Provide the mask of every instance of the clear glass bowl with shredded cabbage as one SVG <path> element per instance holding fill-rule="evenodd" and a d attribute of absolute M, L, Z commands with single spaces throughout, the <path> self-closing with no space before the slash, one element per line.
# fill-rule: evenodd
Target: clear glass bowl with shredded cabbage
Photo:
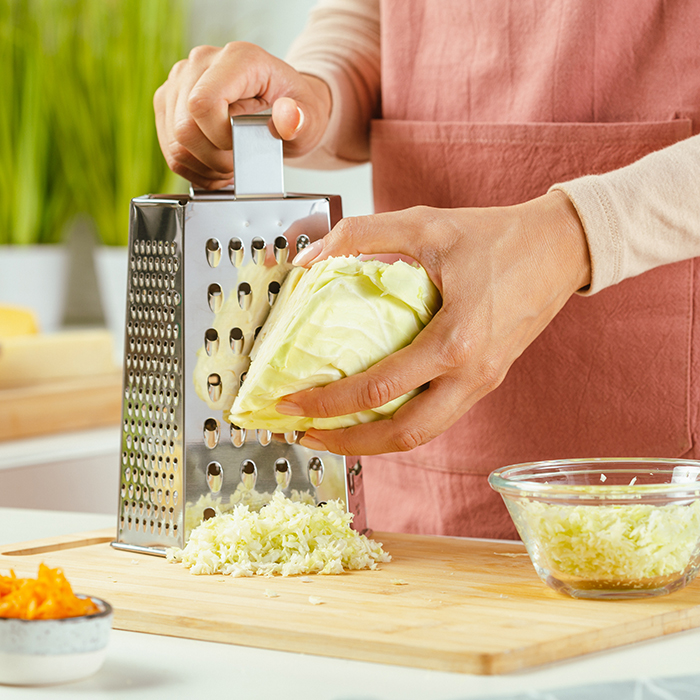
<path fill-rule="evenodd" d="M 694 579 L 700 567 L 700 461 L 682 460 L 601 458 L 549 461 L 515 465 L 495 471 L 488 477 L 491 487 L 501 494 L 538 574 L 552 588 L 576 598 L 633 598 L 663 595 L 680 589 Z"/>

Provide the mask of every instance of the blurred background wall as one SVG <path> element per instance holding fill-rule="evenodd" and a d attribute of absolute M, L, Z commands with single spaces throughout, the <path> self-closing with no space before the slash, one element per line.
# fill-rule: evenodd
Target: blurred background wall
<path fill-rule="evenodd" d="M 189 17 L 186 23 L 187 41 L 190 48 L 202 44 L 221 46 L 232 40 L 243 40 L 258 44 L 274 55 L 283 58 L 292 42 L 305 25 L 308 13 L 316 0 L 191 0 Z M 104 319 L 97 286 L 92 254 L 96 239 L 92 225 L 88 220 L 80 219 L 73 223 L 67 239 L 70 250 L 70 270 L 64 324 L 69 327 L 101 324 Z M 369 164 L 340 171 L 322 172 L 285 167 L 285 185 L 288 192 L 342 194 L 344 215 L 359 215 L 372 213 L 371 166 Z M 134 196 L 144 193 L 134 191 Z"/>

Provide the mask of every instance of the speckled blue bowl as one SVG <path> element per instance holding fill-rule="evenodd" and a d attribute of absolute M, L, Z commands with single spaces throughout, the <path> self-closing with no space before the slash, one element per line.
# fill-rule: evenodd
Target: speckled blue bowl
<path fill-rule="evenodd" d="M 112 623 L 113 612 L 110 604 L 98 598 L 90 597 L 100 610 L 92 615 L 48 620 L 26 620 L 10 618 L 0 618 L 0 684 L 13 685 L 45 685 L 69 682 L 90 676 L 97 672 L 104 662 Z"/>

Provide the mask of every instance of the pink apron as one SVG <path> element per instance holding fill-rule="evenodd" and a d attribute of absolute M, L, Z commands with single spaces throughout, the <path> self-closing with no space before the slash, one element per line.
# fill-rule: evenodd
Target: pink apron
<path fill-rule="evenodd" d="M 476 4 L 462 0 L 382 0 L 382 119 L 373 122 L 371 143 L 376 211 L 394 210 L 421 204 L 442 207 L 510 205 L 544 194 L 552 184 L 582 175 L 610 171 L 700 131 L 700 3 L 648 0 L 608 2 L 593 0 L 553 0 L 530 3 L 493 0 Z M 505 538 L 517 536 L 499 496 L 489 489 L 486 476 L 497 467 L 530 460 L 604 456 L 697 456 L 700 357 L 698 339 L 700 268 L 695 259 L 656 269 L 587 298 L 573 297 L 554 321 L 514 364 L 502 385 L 482 400 L 444 434 L 412 452 L 364 458 L 368 519 L 375 530 Z"/>

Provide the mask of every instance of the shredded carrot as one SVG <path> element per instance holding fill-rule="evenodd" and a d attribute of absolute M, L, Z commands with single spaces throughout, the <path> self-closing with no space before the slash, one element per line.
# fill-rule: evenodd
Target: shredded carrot
<path fill-rule="evenodd" d="M 90 598 L 79 598 L 73 592 L 61 569 L 51 569 L 42 563 L 39 567 L 37 579 L 25 578 L 18 578 L 11 569 L 9 577 L 0 575 L 0 618 L 41 619 L 54 619 L 94 614 L 100 610 Z"/>

